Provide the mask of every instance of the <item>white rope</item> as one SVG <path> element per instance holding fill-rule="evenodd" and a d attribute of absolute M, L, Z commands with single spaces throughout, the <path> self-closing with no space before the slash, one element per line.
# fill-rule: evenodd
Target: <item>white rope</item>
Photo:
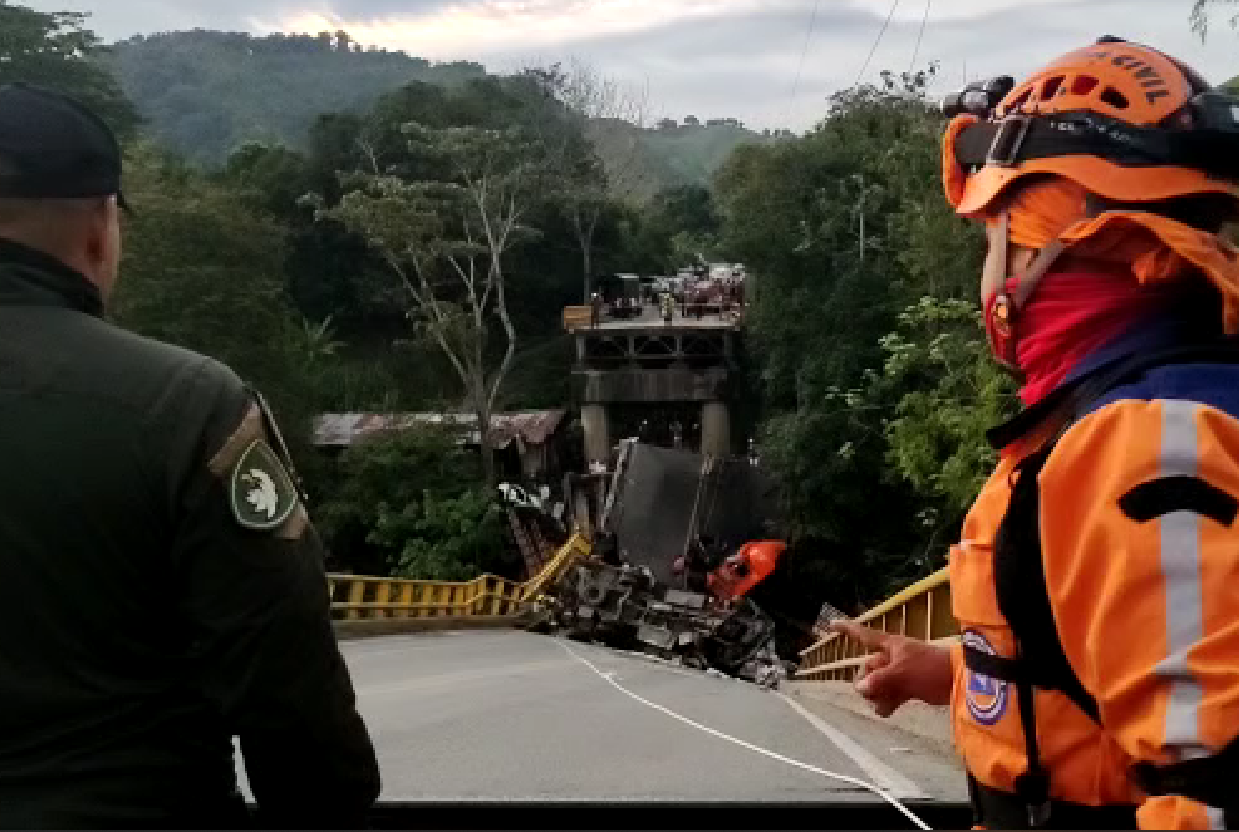
<path fill-rule="evenodd" d="M 624 687 L 614 680 L 614 673 L 605 673 L 562 641 L 560 645 L 574 658 L 586 666 L 602 679 L 622 693 L 644 705 L 710 735 L 783 763 L 821 776 L 850 784 L 876 794 L 899 811 L 921 830 L 932 830 L 929 826 L 895 797 L 874 784 L 855 778 L 822 769 L 741 740 L 694 721 L 658 704 L 646 699 Z"/>

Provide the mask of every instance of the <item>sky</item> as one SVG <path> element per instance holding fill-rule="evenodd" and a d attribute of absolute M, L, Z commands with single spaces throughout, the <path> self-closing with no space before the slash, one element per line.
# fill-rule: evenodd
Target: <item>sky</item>
<path fill-rule="evenodd" d="M 435 60 L 474 60 L 497 72 L 558 61 L 582 60 L 645 101 L 648 117 L 735 117 L 752 127 L 807 129 L 823 115 L 827 96 L 862 79 L 875 80 L 882 69 L 902 71 L 937 61 L 941 70 L 934 93 L 949 92 L 967 78 L 1027 74 L 1053 57 L 1108 34 L 1151 44 L 1193 65 L 1215 84 L 1239 75 L 1239 36 L 1225 26 L 1224 8 L 1206 42 L 1189 30 L 1189 0 L 706 0 L 16 0 L 48 12 L 68 7 L 93 13 L 88 24 L 109 41 L 143 33 L 199 27 L 259 33 L 346 29 L 359 41 Z M 878 38 L 893 3 L 895 11 L 883 36 Z"/>

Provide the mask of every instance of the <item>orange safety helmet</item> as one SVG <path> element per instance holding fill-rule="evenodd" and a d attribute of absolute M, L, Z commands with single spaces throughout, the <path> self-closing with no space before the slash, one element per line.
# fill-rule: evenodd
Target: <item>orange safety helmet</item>
<path fill-rule="evenodd" d="M 1069 52 L 1017 86 L 1005 78 L 1006 84 L 974 85 L 943 104 L 947 114 L 955 116 L 948 129 L 944 149 L 944 183 L 947 199 L 959 214 L 977 219 L 994 214 L 993 204 L 1013 182 L 1033 174 L 1054 174 L 1068 178 L 1105 200 L 1121 203 L 1160 201 L 1183 196 L 1215 194 L 1239 198 L 1239 167 L 1233 159 L 1239 130 L 1239 100 L 1214 92 L 1195 71 L 1155 49 L 1115 38 L 1102 38 L 1093 46 Z"/>
<path fill-rule="evenodd" d="M 1093 46 L 1069 52 L 1017 86 L 1009 76 L 973 85 L 943 102 L 944 112 L 953 118 L 946 132 L 943 151 L 943 181 L 947 199 L 959 215 L 992 221 L 991 254 L 1002 269 L 989 297 L 984 298 L 987 337 L 996 360 L 1018 376 L 1017 319 L 1038 284 L 1070 243 L 1072 229 L 1107 212 L 1129 210 L 1159 213 L 1147 205 L 1183 197 L 1216 197 L 1230 202 L 1216 210 L 1220 221 L 1239 213 L 1239 99 L 1212 89 L 1194 70 L 1150 47 L 1107 36 Z M 1010 216 L 1003 195 L 1015 182 L 1038 174 L 1062 176 L 1089 193 L 1086 217 L 1063 217 L 1070 224 L 1016 276 L 1006 271 Z M 1227 320 L 1239 319 L 1239 309 L 1227 308 Z"/>

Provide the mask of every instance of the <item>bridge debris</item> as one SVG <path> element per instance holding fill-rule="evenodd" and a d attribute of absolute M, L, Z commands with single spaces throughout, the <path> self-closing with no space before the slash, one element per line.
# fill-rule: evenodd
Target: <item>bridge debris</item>
<path fill-rule="evenodd" d="M 629 564 L 614 566 L 590 559 L 573 567 L 549 593 L 551 598 L 539 629 L 563 632 L 574 640 L 601 643 L 614 649 L 639 652 L 702 670 L 712 670 L 773 689 L 788 676 L 791 665 L 780 660 L 774 647 L 775 622 L 748 598 L 729 603 L 702 593 L 674 589 L 655 579 L 648 567 Z"/>

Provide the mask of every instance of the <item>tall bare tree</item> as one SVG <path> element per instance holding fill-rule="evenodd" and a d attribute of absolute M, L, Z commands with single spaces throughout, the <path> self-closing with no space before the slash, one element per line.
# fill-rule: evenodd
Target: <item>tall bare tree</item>
<path fill-rule="evenodd" d="M 1210 19 L 1210 7 L 1221 5 L 1234 6 L 1239 4 L 1239 0 L 1193 0 L 1190 18 L 1192 28 L 1204 40 L 1207 36 Z M 1229 22 L 1232 28 L 1239 26 L 1239 13 L 1232 13 L 1229 18 Z"/>
<path fill-rule="evenodd" d="M 468 406 L 477 418 L 485 477 L 494 483 L 494 449 L 490 428 L 496 400 L 515 354 L 517 333 L 508 309 L 505 256 L 514 245 L 536 233 L 521 223 L 547 173 L 545 149 L 519 128 L 498 130 L 473 127 L 431 129 L 415 123 L 404 126 L 412 155 L 437 161 L 446 173 L 441 180 L 412 180 L 375 169 L 342 177 L 346 193 L 334 208 L 319 208 L 319 215 L 338 220 L 364 235 L 387 262 L 404 287 L 411 306 L 411 316 L 444 354 L 460 379 Z"/>
<path fill-rule="evenodd" d="M 549 68 L 527 70 L 565 107 L 558 117 L 564 121 L 562 135 L 568 140 L 555 143 L 560 159 L 561 187 L 565 210 L 582 258 L 583 299 L 588 304 L 592 291 L 595 236 L 604 211 L 615 202 L 630 202 L 648 183 L 648 173 L 641 164 L 644 151 L 638 135 L 647 121 L 648 97 L 646 91 L 604 76 L 585 61 L 573 59 L 565 66 L 557 64 Z M 581 136 L 587 137 L 587 142 L 573 141 Z"/>

